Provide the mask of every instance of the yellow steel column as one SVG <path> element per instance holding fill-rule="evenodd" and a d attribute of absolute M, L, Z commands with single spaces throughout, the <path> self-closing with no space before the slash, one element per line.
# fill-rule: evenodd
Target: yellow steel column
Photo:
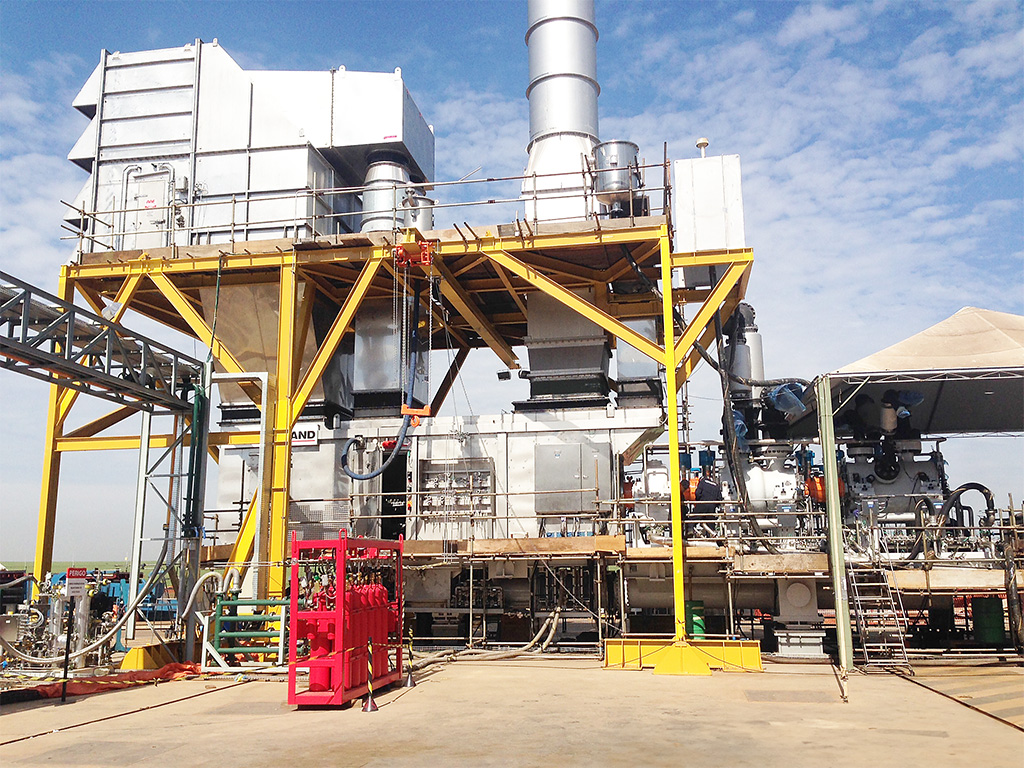
<path fill-rule="evenodd" d="M 53 545 L 61 458 L 57 443 L 62 435 L 64 422 L 74 400 L 69 400 L 67 407 L 63 406 L 65 396 L 72 391 L 54 384 L 50 388 L 42 475 L 41 492 L 33 573 L 37 580 L 43 579 L 52 566 Z M 73 287 L 68 277 L 68 266 L 62 266 L 57 294 L 63 301 L 73 301 Z"/>
<path fill-rule="evenodd" d="M 667 412 L 669 447 L 669 459 L 674 609 L 674 638 L 678 641 L 685 640 L 684 553 L 684 542 L 682 516 L 682 504 L 680 480 L 679 435 L 680 431 L 678 401 L 679 394 L 676 382 L 675 340 L 672 281 L 672 260 L 667 236 L 663 236 L 661 243 L 661 262 L 664 334 L 664 362 L 666 373 Z"/>
<path fill-rule="evenodd" d="M 270 563 L 267 579 L 260 579 L 260 584 L 265 584 L 270 598 L 283 596 L 285 586 L 284 561 L 286 557 L 291 455 L 292 397 L 294 383 L 295 327 L 297 296 L 297 278 L 294 253 L 292 259 L 281 268 L 276 380 L 274 387 L 274 408 L 272 428 L 270 516 L 268 551 Z"/>

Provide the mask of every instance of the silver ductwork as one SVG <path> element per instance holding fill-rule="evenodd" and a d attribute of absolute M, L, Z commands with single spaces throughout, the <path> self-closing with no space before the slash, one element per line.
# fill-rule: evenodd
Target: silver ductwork
<path fill-rule="evenodd" d="M 527 39 L 530 81 L 527 91 L 530 107 L 530 127 L 529 158 L 522 190 L 527 218 L 533 220 L 555 220 L 587 217 L 593 204 L 587 193 L 586 167 L 599 140 L 597 99 L 600 89 L 596 77 L 596 45 L 598 33 L 595 23 L 593 0 L 529 0 Z"/>
<path fill-rule="evenodd" d="M 401 206 L 411 179 L 407 163 L 403 157 L 389 153 L 381 153 L 372 157 L 364 179 L 363 206 L 361 221 L 361 232 L 388 231 L 404 228 L 404 212 Z"/>

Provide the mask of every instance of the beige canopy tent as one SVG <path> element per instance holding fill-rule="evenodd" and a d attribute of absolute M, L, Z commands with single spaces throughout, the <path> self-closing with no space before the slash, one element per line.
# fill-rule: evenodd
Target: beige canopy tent
<path fill-rule="evenodd" d="M 888 390 L 911 391 L 923 396 L 924 400 L 912 408 L 911 425 L 925 435 L 989 432 L 1011 433 L 1024 431 L 1024 316 L 966 306 L 949 318 L 900 342 L 843 367 L 828 375 L 836 417 L 837 431 L 842 432 L 845 413 L 859 395 L 866 395 L 878 404 Z M 795 438 L 816 436 L 818 429 L 813 398 L 809 391 L 806 398 L 808 411 L 793 418 L 790 434 Z"/>

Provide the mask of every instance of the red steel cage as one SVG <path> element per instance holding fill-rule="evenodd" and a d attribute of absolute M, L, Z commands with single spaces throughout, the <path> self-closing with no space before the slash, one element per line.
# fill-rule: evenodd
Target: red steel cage
<path fill-rule="evenodd" d="M 376 690 L 400 679 L 403 660 L 402 635 L 402 563 L 404 542 L 349 537 L 343 530 L 337 540 L 299 541 L 293 532 L 290 577 L 289 704 L 304 706 L 342 705 L 367 693 L 370 688 Z M 299 688 L 299 670 L 308 669 L 306 688 Z"/>

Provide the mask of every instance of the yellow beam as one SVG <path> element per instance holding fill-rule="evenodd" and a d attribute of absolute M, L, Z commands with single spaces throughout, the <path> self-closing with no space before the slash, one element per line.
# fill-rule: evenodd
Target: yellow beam
<path fill-rule="evenodd" d="M 504 269 L 498 263 L 491 263 L 506 289 L 524 315 L 527 315 L 527 308 L 524 300 L 514 288 L 508 275 Z"/>
<path fill-rule="evenodd" d="M 624 275 L 633 273 L 632 267 L 624 258 L 622 261 L 612 265 L 601 274 L 601 281 L 607 283 L 613 282 Z M 658 252 L 660 248 L 660 242 L 656 242 L 641 249 L 639 255 L 632 254 L 634 262 L 641 268 L 650 257 Z"/>
<path fill-rule="evenodd" d="M 91 436 L 71 434 L 56 439 L 56 450 L 60 452 L 69 452 L 111 450 L 138 450 L 140 446 L 140 437 L 136 435 Z M 259 432 L 213 432 L 208 435 L 208 445 L 212 448 L 223 446 L 245 446 L 258 444 Z M 166 448 L 174 443 L 175 436 L 171 434 L 152 434 L 150 440 L 150 447 L 154 449 Z M 190 439 L 186 436 L 184 442 L 186 446 L 190 444 Z"/>
<path fill-rule="evenodd" d="M 677 386 L 682 387 L 683 383 L 690 378 L 703 359 L 694 344 L 677 370 Z M 716 331 L 714 325 L 708 325 L 697 342 L 708 351 L 716 338 Z M 739 299 L 730 299 L 722 306 L 721 315 L 724 320 L 730 317 L 738 304 Z"/>
<path fill-rule="evenodd" d="M 448 333 L 459 346 L 470 347 L 469 342 L 461 332 L 445 322 L 445 318 L 436 310 L 433 303 L 421 296 L 421 307 L 426 303 L 426 307 L 432 314 L 437 327 L 444 329 L 445 327 Z M 402 285 L 407 292 L 414 293 L 409 283 L 402 274 L 399 273 L 391 263 L 385 261 L 382 265 L 383 269 L 392 275 L 394 279 Z M 480 260 L 486 260 L 481 255 Z"/>
<path fill-rule="evenodd" d="M 516 258 L 510 254 L 502 251 L 486 252 L 489 258 L 575 311 L 581 315 L 655 360 L 661 362 L 665 354 L 664 349 L 611 316 Z"/>
<path fill-rule="evenodd" d="M 668 438 L 670 503 L 672 546 L 674 615 L 674 637 L 678 642 L 685 638 L 684 543 L 682 516 L 680 449 L 680 431 L 678 401 L 678 385 L 676 379 L 676 363 L 673 342 L 675 333 L 674 315 L 671 291 L 664 291 L 663 296 L 664 356 L 662 361 L 665 367 L 667 397 L 671 400 L 666 404 Z M 661 263 L 662 286 L 672 286 L 672 268 L 667 237 L 662 240 Z"/>
<path fill-rule="evenodd" d="M 375 267 L 367 264 L 306 374 L 301 390 L 292 396 L 294 381 L 292 363 L 295 347 L 297 275 L 295 263 L 284 266 L 280 272 L 280 282 L 277 354 L 278 367 L 274 390 L 274 412 L 272 418 L 272 446 L 270 452 L 269 535 L 260 538 L 266 545 L 266 554 L 256 553 L 262 562 L 271 562 L 266 579 L 259 579 L 259 591 L 275 598 L 283 595 L 286 581 L 284 563 L 287 552 L 287 523 L 290 494 L 291 432 L 293 425 L 349 323 L 359 302 L 359 296 L 368 286 L 379 265 L 380 259 L 374 259 Z"/>
<path fill-rule="evenodd" d="M 128 276 L 123 282 L 118 291 L 114 300 L 119 305 L 109 318 L 111 322 L 120 323 L 138 287 L 142 276 L 137 274 Z M 63 424 L 72 407 L 81 393 L 77 390 L 66 389 L 61 396 L 59 406 L 59 424 Z M 101 297 L 81 285 L 76 284 L 76 286 L 97 314 L 102 315 L 106 308 L 103 306 Z"/>
<path fill-rule="evenodd" d="M 718 266 L 729 264 L 748 264 L 753 262 L 753 254 L 752 249 L 724 249 L 685 253 L 671 254 L 671 264 L 673 268 L 684 268 Z"/>
<path fill-rule="evenodd" d="M 237 567 L 240 571 L 240 581 L 244 579 L 246 570 L 254 554 L 255 536 L 259 519 L 259 511 L 257 507 L 257 503 L 260 493 L 254 493 L 248 505 L 247 510 L 227 562 L 227 567 Z"/>
<path fill-rule="evenodd" d="M 352 321 L 356 312 L 367 292 L 383 261 L 383 255 L 378 255 L 367 261 L 348 295 L 335 320 L 307 370 L 291 401 L 291 422 L 288 426 L 289 430 L 301 414 L 307 403 L 316 384 L 320 379 L 330 360 Z M 285 368 L 279 361 L 292 359 L 290 355 L 294 354 L 294 329 L 288 334 L 287 350 L 281 350 L 280 344 L 286 340 L 279 337 L 279 355 L 284 351 L 290 357 L 279 358 L 277 388 L 280 396 L 282 372 Z M 295 378 L 289 370 L 288 377 L 289 385 L 284 395 L 286 398 L 290 393 L 290 382 Z M 280 324 L 283 328 L 285 322 L 285 307 L 282 303 Z M 294 290 L 291 301 L 294 313 Z M 282 298 L 285 292 L 282 281 Z M 294 325 L 294 319 L 289 319 L 289 323 Z M 284 269 L 282 274 L 290 270 Z"/>
<path fill-rule="evenodd" d="M 442 277 L 440 285 L 442 293 L 499 358 L 508 368 L 519 368 L 519 362 L 511 347 L 484 314 L 468 292 L 460 285 L 457 279 L 441 259 L 435 257 L 432 268 L 422 267 L 429 274 L 436 273 Z"/>
<path fill-rule="evenodd" d="M 93 420 L 82 426 L 67 433 L 63 439 L 74 438 L 91 437 L 108 428 L 139 412 L 136 408 L 124 406 Z"/>
<path fill-rule="evenodd" d="M 750 262 L 743 262 L 730 265 L 708 297 L 688 325 L 685 331 L 675 344 L 674 357 L 669 364 L 673 369 L 681 363 L 685 355 L 690 349 L 693 343 L 704 331 L 707 326 L 712 322 L 715 315 L 745 274 L 750 268 Z"/>
<path fill-rule="evenodd" d="M 246 371 L 234 356 L 223 344 L 219 338 L 213 338 L 213 331 L 188 297 L 162 272 L 153 271 L 148 273 L 151 280 L 192 330 L 198 340 L 212 348 L 214 356 L 229 373 L 245 373 Z"/>
<path fill-rule="evenodd" d="M 33 568 L 33 572 L 38 584 L 43 580 L 52 567 L 52 556 L 57 504 L 61 456 L 57 449 L 57 442 L 61 437 L 63 426 L 63 419 L 67 414 L 66 409 L 61 416 L 60 402 L 65 390 L 53 383 L 50 388 L 44 449 L 40 500 Z M 71 301 L 73 297 L 73 289 L 68 276 L 68 267 L 61 267 L 57 296 L 66 301 Z"/>

